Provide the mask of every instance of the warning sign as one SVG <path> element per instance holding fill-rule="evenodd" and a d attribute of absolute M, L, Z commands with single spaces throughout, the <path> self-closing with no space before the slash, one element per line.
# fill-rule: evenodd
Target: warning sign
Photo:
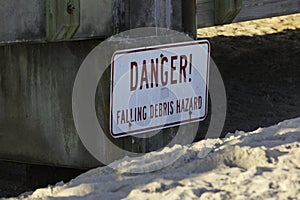
<path fill-rule="evenodd" d="M 204 40 L 163 45 L 116 51 L 112 57 L 111 64 L 111 81 L 110 124 L 110 131 L 113 137 L 121 137 L 180 125 L 205 119 L 207 112 L 208 84 L 209 63 L 210 55 L 210 46 L 208 41 Z"/>

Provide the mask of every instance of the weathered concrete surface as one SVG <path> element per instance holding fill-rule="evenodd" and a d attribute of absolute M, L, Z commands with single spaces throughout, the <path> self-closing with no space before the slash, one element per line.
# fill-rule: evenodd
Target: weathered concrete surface
<path fill-rule="evenodd" d="M 0 43 L 33 42 L 42 42 L 46 40 L 46 0 L 42 1 L 38 0 L 28 0 L 24 1 L 16 0 L 2 0 L 0 3 Z M 73 38 L 74 40 L 85 39 L 96 37 L 107 37 L 112 34 L 112 23 L 113 1 L 109 0 L 80 0 L 80 26 Z M 65 10 L 67 13 L 67 8 L 60 10 Z"/>
<path fill-rule="evenodd" d="M 72 92 L 76 74 L 82 62 L 87 55 L 100 41 L 87 41 L 85 42 L 71 42 L 35 44 L 8 44 L 0 46 L 0 104 L 0 159 L 4 159 L 34 163 L 86 168 L 93 167 L 99 164 L 87 151 L 83 146 L 76 132 L 72 114 Z M 122 0 L 114 2 L 126 7 L 125 12 L 130 8 L 129 18 L 125 18 L 125 29 L 130 29 L 138 27 L 165 27 L 182 31 L 183 27 L 182 20 L 182 0 L 173 1 L 169 0 L 160 1 L 156 0 L 150 0 L 146 3 L 138 0 Z M 113 16 L 108 16 L 112 11 L 112 2 L 105 0 L 100 2 L 93 0 L 81 0 L 81 20 L 79 28 L 73 39 L 103 35 L 105 30 L 108 36 L 113 26 L 109 22 Z M 110 40 L 109 44 L 110 50 L 105 58 L 96 63 L 101 67 L 109 66 L 111 57 L 115 50 L 159 44 L 186 40 L 188 38 L 181 34 L 177 36 L 167 32 L 161 32 L 156 28 L 151 31 L 133 32 L 130 37 L 121 35 L 115 40 Z M 113 140 L 113 143 L 128 151 L 137 152 L 145 152 L 158 149 L 166 145 L 176 134 L 178 128 L 166 129 L 156 136 L 148 139 L 135 139 L 135 144 L 132 137 Z M 98 89 L 99 107 L 97 107 L 99 120 L 105 135 L 110 136 L 108 128 L 110 68 L 109 67 L 101 79 Z M 104 140 L 99 140 L 100 150 L 108 163 L 124 156 L 125 154 L 116 152 Z M 22 24 L 26 28 L 18 35 L 13 37 L 24 39 L 22 34 L 26 29 L 27 19 L 30 23 L 34 14 L 25 16 Z M 44 6 L 40 3 L 32 0 L 28 5 L 32 3 L 37 4 L 39 9 L 33 12 L 43 12 Z M 45 26 L 41 26 L 34 30 L 43 35 Z M 45 20 L 42 14 L 42 20 L 33 23 L 43 24 Z M 12 23 L 18 19 L 14 18 L 5 23 Z M 123 17 L 123 12 L 117 13 L 118 17 Z M 16 13 L 7 14 L 7 19 Z M 32 36 L 32 41 L 37 36 L 42 36 L 38 34 Z M 17 1 L 11 3 L 18 7 Z M 10 31 L 10 26 L 7 26 L 6 31 Z M 6 6 L 10 5 L 7 1 Z M 0 42 L 2 38 L 0 33 Z"/>
<path fill-rule="evenodd" d="M 6 42 L 13 41 L 39 41 L 45 38 L 45 29 L 46 25 L 45 20 L 45 1 L 35 0 L 20 1 L 18 0 L 2 0 L 0 3 L 0 43 L 6 41 Z"/>
<path fill-rule="evenodd" d="M 186 26 L 187 22 L 192 20 L 186 20 L 186 17 L 193 13 L 195 10 L 184 9 L 185 5 L 192 3 L 193 5 L 195 0 L 149 0 L 145 1 L 137 0 L 80 0 L 80 26 L 72 39 L 77 40 L 95 38 L 105 38 L 117 32 L 143 26 L 154 27 L 166 27 L 175 30 L 181 30 L 190 33 Z M 45 1 L 35 0 L 28 0 L 24 1 L 16 0 L 2 0 L 0 3 L 0 43 L 19 42 L 38 42 L 45 41 L 46 37 L 46 14 Z M 236 22 L 295 13 L 300 12 L 300 2 L 293 0 L 277 1 L 279 0 L 266 0 L 262 1 L 258 0 L 244 0 L 241 11 L 233 21 Z M 197 28 L 212 26 L 215 24 L 215 9 L 214 0 L 196 0 L 197 14 Z M 188 25 L 189 28 L 194 22 Z"/>
<path fill-rule="evenodd" d="M 112 35 L 112 22 L 113 4 L 114 0 L 80 0 L 80 24 L 81 24 L 74 37 L 75 40 L 81 39 L 97 37 L 105 38 L 111 35 Z"/>
<path fill-rule="evenodd" d="M 106 38 L 118 32 L 139 27 L 161 27 L 168 28 L 179 31 L 185 31 L 189 33 L 196 31 L 195 6 L 195 0 L 187 2 L 180 0 L 150 0 L 146 1 L 134 0 L 80 0 L 80 25 L 73 38 L 64 40 L 79 40 L 95 38 Z M 23 42 L 46 42 L 47 22 L 46 15 L 46 1 L 32 0 L 22 1 L 16 0 L 0 1 L 0 44 Z M 56 10 L 67 11 L 67 8 L 61 8 Z M 190 19 L 186 16 L 193 16 Z M 59 14 L 58 16 L 63 16 L 63 14 Z M 190 6 L 193 10 L 189 9 Z M 64 5 L 63 3 L 58 5 Z"/>
<path fill-rule="evenodd" d="M 73 83 L 78 69 L 83 59 L 98 42 L 96 41 L 90 42 L 62 43 L 26 45 L 10 45 L 0 47 L 0 85 L 0 157 L 4 159 L 34 163 L 50 164 L 55 165 L 85 167 L 95 165 L 97 162 L 91 158 L 76 135 L 76 131 L 73 124 L 71 101 Z"/>
<path fill-rule="evenodd" d="M 180 31 L 182 28 L 182 19 L 181 0 L 149 0 L 146 4 L 144 1 L 136 0 L 130 0 L 130 17 L 129 28 L 146 27 L 162 27 Z"/>
<path fill-rule="evenodd" d="M 80 168 L 87 168 L 94 167 L 100 164 L 90 155 L 82 144 L 78 136 L 74 125 L 72 111 L 72 94 L 74 81 L 79 67 L 86 56 L 100 41 L 87 41 L 83 42 L 52 43 L 40 44 L 29 44 L 8 45 L 0 47 L 0 72 L 0 159 L 60 166 L 64 166 Z M 114 139 L 109 134 L 109 107 L 110 67 L 106 68 L 110 63 L 111 57 L 115 50 L 129 48 L 191 40 L 183 34 L 175 35 L 166 31 L 162 32 L 155 28 L 144 32 L 134 31 L 132 38 L 122 34 L 105 43 L 111 48 L 106 48 L 107 59 L 99 58 L 94 63 L 107 70 L 100 80 L 96 97 L 96 108 L 98 119 L 103 131 L 102 139 L 96 140 L 97 145 L 101 147 L 99 151 L 105 158 L 105 164 L 125 156 L 126 152 L 115 152 L 110 144 L 105 142 L 106 137 L 116 145 L 130 152 L 146 152 L 159 149 L 167 145 L 178 134 L 184 134 L 179 141 L 172 141 L 172 144 L 179 143 L 185 143 L 193 141 L 192 134 L 184 135 L 188 130 L 192 131 L 193 124 L 181 126 L 182 133 L 178 133 L 178 127 L 162 130 L 159 134 L 145 139 L 133 137 Z"/>

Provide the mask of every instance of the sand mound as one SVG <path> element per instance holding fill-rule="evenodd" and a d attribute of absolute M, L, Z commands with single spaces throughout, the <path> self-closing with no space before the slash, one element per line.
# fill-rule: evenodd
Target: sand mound
<path fill-rule="evenodd" d="M 148 154 L 142 158 L 128 158 L 115 162 L 113 166 L 118 167 L 119 172 L 108 167 L 101 167 L 90 171 L 65 184 L 60 183 L 22 195 L 18 198 L 26 199 L 43 198 L 68 198 L 75 199 L 79 198 L 90 199 L 212 199 L 300 199 L 300 118 L 285 121 L 269 128 L 261 128 L 255 131 L 247 133 L 240 131 L 229 135 L 224 139 L 209 139 L 198 142 L 189 147 L 177 145 L 172 148 L 166 148 L 161 151 Z M 171 157 L 183 151 L 184 154 L 173 164 L 159 171 L 142 174 L 121 173 L 123 171 L 147 170 L 155 165 L 162 164 L 165 158 Z"/>

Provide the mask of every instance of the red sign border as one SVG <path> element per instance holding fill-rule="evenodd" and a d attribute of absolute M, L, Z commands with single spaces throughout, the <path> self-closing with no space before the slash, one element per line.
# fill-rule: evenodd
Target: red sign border
<path fill-rule="evenodd" d="M 208 82 L 210 57 L 210 43 L 206 40 L 203 40 L 199 41 L 194 41 L 177 44 L 170 44 L 158 46 L 149 47 L 134 49 L 123 50 L 117 51 L 113 54 L 111 61 L 111 83 L 114 82 L 114 57 L 120 54 L 126 54 L 140 52 L 144 51 L 155 50 L 165 48 L 170 48 L 195 45 L 206 44 L 208 45 L 207 71 L 206 80 L 206 98 L 205 111 L 204 116 L 186 120 L 182 121 L 179 121 L 167 124 L 156 126 L 146 128 L 142 129 L 125 132 L 120 133 L 116 134 L 113 133 L 113 122 L 112 124 L 113 116 L 113 89 L 112 84 L 110 86 L 111 95 L 110 108 L 110 133 L 114 139 L 115 138 L 116 138 L 128 136 L 145 132 L 157 129 L 157 128 L 172 127 L 178 124 L 179 125 L 200 121 L 202 121 L 206 118 L 208 109 Z"/>

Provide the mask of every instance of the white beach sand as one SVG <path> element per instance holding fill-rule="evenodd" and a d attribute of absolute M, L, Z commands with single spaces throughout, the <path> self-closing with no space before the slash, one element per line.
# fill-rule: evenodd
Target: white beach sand
<path fill-rule="evenodd" d="M 274 126 L 266 128 L 261 128 L 255 131 L 247 133 L 240 131 L 229 135 L 224 139 L 207 139 L 194 144 L 190 147 L 177 145 L 172 148 L 166 148 L 161 151 L 145 155 L 143 159 L 127 158 L 114 163 L 121 171 L 115 171 L 108 167 L 102 167 L 88 171 L 68 183 L 57 183 L 56 185 L 23 194 L 18 198 L 25 199 L 127 199 L 161 199 L 266 199 L 300 199 L 300 118 L 285 121 Z M 160 159 L 176 155 L 179 151 L 184 151 L 184 155 L 171 165 L 162 170 L 151 173 L 139 174 L 122 173 L 122 169 L 132 170 L 136 168 L 148 170 L 140 166 L 147 161 L 149 167 L 161 164 Z"/>

